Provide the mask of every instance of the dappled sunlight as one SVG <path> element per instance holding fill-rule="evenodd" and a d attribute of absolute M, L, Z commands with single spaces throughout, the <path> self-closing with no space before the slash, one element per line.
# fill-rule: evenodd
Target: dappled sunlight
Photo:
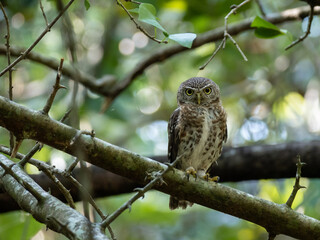
<path fill-rule="evenodd" d="M 250 118 L 250 119 L 245 120 L 244 124 L 241 127 L 240 132 L 242 137 L 247 141 L 251 141 L 255 142 L 263 140 L 267 138 L 269 133 L 269 131 L 268 127 L 266 123 L 258 119 L 254 118 Z"/>
<path fill-rule="evenodd" d="M 319 133 L 320 131 L 320 102 L 319 91 L 320 87 L 318 81 L 314 81 L 309 84 L 309 85 L 305 94 L 305 101 L 306 107 L 308 110 L 306 113 L 307 122 L 309 131 L 315 133 Z"/>
<path fill-rule="evenodd" d="M 135 44 L 134 41 L 128 38 L 126 38 L 122 39 L 119 43 L 119 50 L 121 54 L 126 55 L 130 55 L 134 52 L 135 48 Z"/>
<path fill-rule="evenodd" d="M 153 86 L 149 87 L 147 87 L 139 90 L 136 94 L 137 101 L 139 109 L 143 114 L 148 114 L 146 115 L 152 114 L 158 110 L 161 104 L 163 98 L 163 94 L 161 90 Z"/>
<path fill-rule="evenodd" d="M 155 122 L 137 129 L 137 132 L 142 140 L 148 147 L 148 154 L 163 155 L 167 154 L 168 137 L 167 136 L 167 127 L 168 123 L 165 121 L 155 121 Z"/>
<path fill-rule="evenodd" d="M 292 178 L 288 179 L 275 181 L 265 180 L 260 180 L 259 182 L 260 188 L 260 192 L 258 195 L 262 198 L 279 204 L 283 204 L 286 203 L 290 196 L 292 192 L 294 184 L 295 184 L 295 178 Z M 297 194 L 295 198 L 293 203 L 292 208 L 295 209 L 303 203 L 305 193 L 306 195 L 306 189 L 300 189 Z M 305 187 L 308 188 L 309 184 L 309 180 L 305 178 L 301 178 L 300 181 L 300 185 Z"/>
<path fill-rule="evenodd" d="M 168 122 L 172 113 L 177 107 L 177 90 L 182 82 L 192 77 L 206 77 L 217 83 L 220 89 L 222 104 L 227 114 L 228 138 L 224 144 L 223 156 L 218 160 L 219 168 L 226 166 L 232 169 L 221 175 L 221 181 L 205 189 L 209 191 L 216 186 L 232 188 L 252 195 L 252 200 L 256 196 L 283 205 L 291 194 L 295 179 L 294 163 L 291 157 L 299 151 L 291 146 L 306 144 L 306 154 L 301 154 L 301 161 L 311 161 L 303 170 L 300 184 L 308 188 L 299 190 L 293 202 L 293 210 L 320 220 L 319 179 L 310 173 L 310 166 L 316 159 L 309 160 L 317 149 L 316 143 L 320 140 L 320 104 L 319 55 L 320 17 L 314 16 L 310 36 L 289 51 L 283 49 L 305 32 L 309 19 L 303 7 L 307 2 L 288 1 L 251 1 L 242 8 L 236 9 L 240 2 L 218 1 L 173 0 L 169 1 L 149 1 L 145 4 L 122 0 L 117 1 L 85 0 L 75 2 L 35 46 L 13 69 L 13 101 L 33 111 L 35 118 L 16 119 L 23 132 L 15 132 L 7 127 L 14 123 L 3 124 L 0 116 L 0 144 L 9 148 L 9 130 L 14 132 L 16 141 L 24 138 L 18 152 L 26 155 L 38 140 L 42 142 L 44 134 L 49 136 L 41 150 L 31 157 L 63 171 L 78 156 L 69 141 L 62 141 L 54 128 L 44 126 L 39 133 L 30 125 L 40 116 L 46 124 L 53 119 L 58 122 L 72 108 L 79 122 L 72 126 L 71 115 L 64 119 L 65 131 L 72 127 L 95 132 L 96 137 L 106 142 L 108 153 L 104 155 L 101 142 L 86 137 L 85 143 L 96 144 L 82 150 L 89 151 L 89 160 L 106 168 L 141 184 L 145 179 L 145 172 L 153 171 L 152 167 L 138 174 L 133 173 L 148 165 L 135 165 L 140 156 L 166 158 L 168 151 Z M 204 239 L 231 240 L 260 240 L 268 238 L 266 228 L 224 213 L 239 210 L 246 214 L 246 209 L 240 209 L 238 198 L 222 212 L 217 211 L 211 202 L 201 203 L 213 209 L 196 204 L 184 210 L 180 209 L 173 211 L 169 209 L 169 195 L 156 190 L 151 190 L 131 205 L 131 210 L 126 209 L 111 225 L 117 239 L 134 240 L 200 240 Z M 10 31 L 11 62 L 18 58 L 22 50 L 31 46 L 47 26 L 39 5 L 42 2 L 49 24 L 60 12 L 55 1 L 6 1 L 4 7 L 9 17 Z M 64 238 L 61 234 L 46 230 L 46 225 L 35 221 L 29 213 L 15 212 L 0 214 L 0 240 L 30 239 L 35 240 L 50 240 Z M 108 217 L 134 195 L 129 188 L 119 187 L 120 180 L 103 172 L 92 176 L 92 195 L 103 213 Z M 277 21 L 271 30 L 280 33 L 277 38 L 258 38 L 254 29 L 248 25 L 249 20 L 263 15 L 263 9 Z M 62 57 L 64 61 L 61 71 L 61 84 L 68 89 L 59 89 L 47 117 L 40 113 L 52 91 L 52 86 L 57 78 L 57 65 Z M 0 69 L 8 67 L 6 43 L 6 22 L 0 11 L 0 26 L 1 48 Z M 7 71 L 0 80 L 0 95 L 8 98 L 9 76 Z M 247 180 L 252 179 L 279 177 L 271 171 L 285 171 L 289 179 Z M 268 159 L 277 165 L 279 160 L 288 160 L 288 166 L 284 164 L 277 169 L 269 169 Z M 178 190 L 167 181 L 161 188 L 173 195 Z M 29 174 L 39 174 L 39 170 L 28 162 L 24 170 Z M 100 222 L 101 218 L 90 205 L 90 221 Z M 238 182 L 223 182 L 225 175 L 240 175 Z M 220 49 L 204 70 L 198 70 L 218 48 Z M 285 147 L 285 155 L 277 156 L 271 150 Z M 234 9 L 238 10 L 228 18 L 228 26 L 224 26 L 226 14 Z M 83 214 L 83 202 L 76 202 L 76 210 Z M 195 41 L 188 39 L 186 33 L 197 34 Z M 207 127 L 195 130 L 199 134 L 209 131 Z M 225 43 L 219 47 L 226 33 L 230 34 Z M 297 7 L 298 16 L 294 17 L 294 12 L 287 9 Z M 125 155 L 110 152 L 126 149 Z M 179 40 L 171 36 L 183 33 Z M 114 196 L 105 196 L 105 188 Z M 129 150 L 132 154 L 132 159 L 126 159 Z M 244 61 L 239 48 L 249 61 Z M 261 174 L 251 169 L 261 168 Z M 254 158 L 255 154 L 267 159 Z M 285 11 L 293 16 L 281 15 Z M 2 204 L 5 212 L 8 205 Z M 223 162 L 225 156 L 231 160 Z M 76 104 L 72 101 L 75 93 Z M 258 2 L 264 6 L 260 10 Z M 71 189 L 66 185 L 67 192 Z"/>
<path fill-rule="evenodd" d="M 305 102 L 303 97 L 299 94 L 295 92 L 289 92 L 285 97 L 280 100 L 279 100 L 274 104 L 273 109 L 274 114 L 281 120 L 285 121 L 287 124 L 293 127 L 297 127 L 302 125 L 303 123 L 303 117 L 302 117 L 305 112 Z"/>

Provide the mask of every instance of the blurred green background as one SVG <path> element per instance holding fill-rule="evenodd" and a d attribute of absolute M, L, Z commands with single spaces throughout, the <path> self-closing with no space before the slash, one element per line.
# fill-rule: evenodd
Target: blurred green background
<path fill-rule="evenodd" d="M 310 35 L 305 41 L 288 51 L 283 50 L 291 41 L 285 36 L 267 40 L 256 38 L 252 30 L 234 37 L 249 61 L 245 62 L 234 45 L 229 41 L 204 71 L 197 70 L 210 56 L 218 43 L 210 43 L 190 51 L 186 51 L 159 64 L 152 65 L 119 96 L 105 112 L 100 112 L 104 98 L 80 86 L 77 98 L 79 105 L 80 128 L 84 130 L 94 129 L 98 138 L 143 155 L 167 155 L 167 122 L 176 105 L 176 92 L 181 82 L 193 76 L 202 76 L 212 79 L 220 86 L 223 103 L 228 114 L 228 145 L 233 147 L 257 144 L 273 144 L 295 141 L 308 141 L 319 139 L 320 127 L 319 83 L 320 48 L 319 44 L 320 28 L 320 18 L 315 15 Z M 80 70 L 99 78 L 107 74 L 113 74 L 120 80 L 140 62 L 165 46 L 151 41 L 138 31 L 125 13 L 114 1 L 92 0 L 87 12 L 82 1 L 75 2 L 68 12 L 75 32 L 78 63 L 76 65 Z M 223 240 L 240 239 L 267 239 L 266 230 L 251 223 L 196 205 L 184 211 L 170 211 L 168 207 L 168 195 L 153 191 L 147 193 L 145 198 L 134 203 L 131 213 L 127 211 L 112 224 L 117 239 L 152 239 L 156 240 L 169 239 L 187 240 L 196 239 L 219 239 Z M 193 32 L 199 34 L 224 25 L 224 16 L 230 11 L 230 5 L 238 4 L 242 1 L 209 0 L 200 2 L 195 0 L 178 1 L 143 1 L 152 3 L 158 11 L 159 22 L 171 33 Z M 43 108 L 57 72 L 39 64 L 24 60 L 16 66 L 14 73 L 14 101 L 36 110 Z M 29 47 L 46 26 L 37 0 L 12 0 L 6 2 L 5 8 L 11 22 L 11 46 Z M 22 212 L 12 212 L 0 215 L 0 240 L 33 239 L 66 239 L 61 235 L 54 233 L 35 221 L 30 215 Z M 264 180 L 225 184 L 278 203 L 284 203 L 290 194 L 294 179 L 281 180 Z M 66 33 L 62 30 L 60 20 L 33 51 L 57 59 L 63 58 L 70 63 L 70 52 L 66 46 Z M 293 207 L 299 211 L 315 218 L 320 218 L 320 201 L 319 180 L 302 179 L 302 185 L 309 187 L 299 192 Z M 53 119 L 61 119 L 70 104 L 73 82 L 63 76 L 62 82 L 69 90 L 59 90 L 50 114 Z M 70 156 L 46 146 L 33 157 L 43 161 L 49 161 L 56 166 L 63 168 L 71 161 Z M 299 1 L 267 1 L 261 1 L 267 14 L 305 5 Z M 129 199 L 130 194 L 98 199 L 99 206 L 107 213 L 111 213 Z M 256 2 L 252 1 L 239 10 L 237 14 L 229 18 L 230 24 L 261 14 Z M 296 38 L 303 34 L 307 24 L 307 19 L 278 26 L 282 29 L 287 29 Z M 50 22 L 57 14 L 56 2 L 43 0 L 43 7 Z M 0 95 L 8 97 L 8 82 L 6 74 L 0 81 Z M 4 37 L 6 29 L 3 15 L 0 13 L 0 28 L 1 44 L 5 43 Z M 0 144 L 8 145 L 8 131 L 0 128 Z M 34 141 L 24 141 L 19 151 L 26 154 L 33 145 Z M 7 65 L 6 56 L 0 55 L 0 69 Z M 128 9 L 136 8 L 135 4 L 123 2 Z M 27 170 L 31 173 L 36 173 L 36 168 L 28 165 Z M 152 33 L 153 29 L 145 24 L 140 24 Z M 279 235 L 276 239 L 291 239 Z M 159 30 L 158 37 L 163 37 Z M 171 41 L 169 45 L 177 44 Z"/>

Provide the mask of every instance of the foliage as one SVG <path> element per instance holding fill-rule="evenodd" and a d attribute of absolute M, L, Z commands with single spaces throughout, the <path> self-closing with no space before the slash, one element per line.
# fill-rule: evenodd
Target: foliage
<path fill-rule="evenodd" d="M 224 105 L 228 111 L 229 145 L 236 146 L 266 143 L 273 144 L 284 142 L 319 139 L 320 125 L 320 91 L 318 57 L 319 18 L 315 16 L 312 34 L 301 44 L 289 51 L 283 50 L 292 40 L 286 37 L 274 38 L 279 36 L 291 34 L 297 38 L 304 30 L 305 20 L 288 24 L 278 27 L 265 21 L 260 17 L 256 17 L 252 25 L 255 29 L 234 37 L 249 60 L 249 64 L 244 61 L 230 40 L 203 72 L 198 69 L 210 56 L 216 47 L 215 43 L 204 45 L 192 51 L 187 51 L 150 67 L 129 86 L 112 104 L 106 112 L 99 113 L 105 98 L 80 87 L 78 98 L 81 129 L 94 129 L 98 137 L 116 145 L 121 146 L 144 155 L 155 155 L 166 154 L 167 143 L 166 124 L 171 113 L 176 108 L 176 90 L 181 82 L 193 76 L 204 76 L 212 79 L 220 86 Z M 141 61 L 166 45 L 155 43 L 139 32 L 121 8 L 112 1 L 86 1 L 76 4 L 69 13 L 77 42 L 78 68 L 99 78 L 106 74 L 115 74 L 120 80 Z M 161 193 L 149 192 L 145 198 L 134 205 L 131 211 L 117 219 L 113 226 L 120 239 L 204 239 L 210 236 L 217 239 L 266 239 L 266 232 L 255 225 L 197 206 L 185 211 L 169 212 L 168 207 L 168 197 Z M 144 1 L 137 10 L 131 10 L 146 30 L 159 36 L 155 29 L 161 30 L 164 39 L 171 39 L 169 47 L 177 43 L 190 48 L 196 35 L 224 25 L 224 17 L 230 10 L 230 4 L 238 4 L 242 1 L 205 1 L 201 4 L 194 0 L 175 0 L 171 1 Z M 25 61 L 14 70 L 14 100 L 33 109 L 41 109 L 53 84 L 56 72 L 38 64 Z M 46 26 L 36 1 L 7 1 L 6 10 L 11 19 L 11 45 L 28 47 Z M 40 225 L 29 216 L 16 213 L 0 214 L 0 236 L 6 239 L 19 239 L 25 230 L 28 234 L 24 235 L 27 240 L 38 231 Z M 287 199 L 293 184 L 293 179 L 282 181 L 267 181 L 231 184 L 236 187 L 280 203 Z M 34 51 L 56 59 L 65 58 L 66 62 L 71 62 L 70 52 L 66 50 L 66 34 L 58 23 L 39 44 Z M 318 180 L 305 180 L 308 188 L 299 192 L 295 207 L 312 217 L 320 218 L 319 201 Z M 63 76 L 62 84 L 68 86 L 69 90 L 59 92 L 50 113 L 53 118 L 60 119 L 68 108 L 71 97 L 72 82 Z M 71 158 L 45 146 L 34 158 L 63 164 Z M 269 0 L 262 2 L 267 13 L 277 12 L 303 4 L 298 2 Z M 239 10 L 236 15 L 230 17 L 230 25 L 248 17 L 260 15 L 258 7 L 253 3 Z M 128 194 L 100 200 L 98 204 L 110 213 L 128 198 Z M 57 13 L 54 1 L 42 1 L 48 18 L 52 19 Z M 0 83 L 0 95 L 7 96 L 8 82 L 6 76 Z M 8 145 L 8 133 L 0 128 L 0 143 Z M 34 144 L 30 141 L 24 141 L 20 151 L 26 153 Z M 6 57 L 0 56 L 0 68 L 7 66 Z M 6 35 L 1 14 L 0 36 Z M 132 3 L 125 3 L 129 10 L 137 7 Z"/>
<path fill-rule="evenodd" d="M 280 36 L 285 34 L 286 31 L 284 30 L 280 30 L 278 27 L 271 23 L 265 20 L 258 16 L 257 15 L 250 26 L 255 28 L 255 34 L 257 37 L 264 38 L 272 38 Z"/>

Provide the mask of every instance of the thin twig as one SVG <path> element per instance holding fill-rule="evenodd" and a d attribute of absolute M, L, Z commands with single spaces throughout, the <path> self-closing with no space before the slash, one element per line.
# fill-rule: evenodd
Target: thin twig
<path fill-rule="evenodd" d="M 287 50 L 299 43 L 303 41 L 311 32 L 311 27 L 313 19 L 314 13 L 314 5 L 311 5 L 310 3 L 310 11 L 309 16 L 307 29 L 304 35 L 300 36 L 298 39 L 293 42 L 288 46 L 284 49 Z"/>
<path fill-rule="evenodd" d="M 41 167 L 43 168 L 39 168 L 39 170 L 43 171 L 54 183 L 63 195 L 67 201 L 70 207 L 74 209 L 76 209 L 76 207 L 72 197 L 70 193 L 59 180 L 47 167 Z"/>
<path fill-rule="evenodd" d="M 296 163 L 297 168 L 295 184 L 293 187 L 293 190 L 289 198 L 286 203 L 287 206 L 291 208 L 294 200 L 298 191 L 302 188 L 307 188 L 305 187 L 300 185 L 301 172 L 302 166 L 306 164 L 306 163 L 301 162 L 300 157 L 298 154 L 297 159 L 297 165 Z"/>
<path fill-rule="evenodd" d="M 66 89 L 66 87 L 62 85 L 60 85 L 61 73 L 63 65 L 64 60 L 65 59 L 61 58 L 59 68 L 58 66 L 57 73 L 55 83 L 53 86 L 53 89 L 42 111 L 43 114 L 48 115 L 49 112 L 51 108 L 55 97 L 59 89 L 63 88 Z"/>
<path fill-rule="evenodd" d="M 75 158 L 75 159 L 69 166 L 66 170 L 66 172 L 70 173 L 71 175 L 71 173 L 79 162 L 79 158 Z"/>
<path fill-rule="evenodd" d="M 39 3 L 41 11 L 45 21 L 47 28 L 49 26 L 47 18 L 45 13 L 44 10 L 42 3 L 42 0 L 39 0 Z"/>
<path fill-rule="evenodd" d="M 107 227 L 119 216 L 128 208 L 130 212 L 131 211 L 131 207 L 133 203 L 141 197 L 143 198 L 145 193 L 150 190 L 152 189 L 152 187 L 159 183 L 161 184 L 165 183 L 163 180 L 163 175 L 169 171 L 174 171 L 174 167 L 177 162 L 181 158 L 177 158 L 174 162 L 170 164 L 166 164 L 167 166 L 168 167 L 161 172 L 157 172 L 156 171 L 155 176 L 151 177 L 153 178 L 145 187 L 141 188 L 136 188 L 137 193 L 133 196 L 119 208 L 113 213 L 100 223 L 100 224 L 103 229 Z"/>
<path fill-rule="evenodd" d="M 23 141 L 23 139 L 16 139 L 15 143 L 14 141 L 14 146 L 11 152 L 10 158 L 11 156 L 11 158 L 15 158 L 15 157 Z"/>
<path fill-rule="evenodd" d="M 247 57 L 245 55 L 238 44 L 228 32 L 228 18 L 229 18 L 231 14 L 236 14 L 236 11 L 241 7 L 247 3 L 251 1 L 250 0 L 246 0 L 244 1 L 238 5 L 233 5 L 231 6 L 231 10 L 225 17 L 225 23 L 224 28 L 225 26 L 224 35 L 222 41 L 218 47 L 214 52 L 206 63 L 199 67 L 199 70 L 202 70 L 210 63 L 217 53 L 217 52 L 221 50 L 221 48 L 225 48 L 225 45 L 228 38 L 230 39 L 237 48 L 240 53 L 245 61 L 248 61 Z"/>
<path fill-rule="evenodd" d="M 15 164 L 14 163 L 10 166 L 6 166 L 5 164 L 0 161 L 0 166 L 5 170 L 5 174 L 9 174 L 16 180 L 28 191 L 40 202 L 44 200 L 44 197 L 35 189 L 29 183 L 25 181 L 16 174 L 12 169 Z"/>
<path fill-rule="evenodd" d="M 78 63 L 77 54 L 77 45 L 73 28 L 73 25 L 71 21 L 68 13 L 66 12 L 62 18 L 62 29 L 61 33 L 63 38 L 65 38 L 64 42 L 66 46 L 66 48 L 70 50 L 71 59 L 72 67 L 75 73 L 75 78 L 73 84 L 72 94 L 70 106 L 70 109 L 72 109 L 70 117 L 70 125 L 75 128 L 79 128 L 79 121 L 78 110 L 77 97 L 79 90 L 79 83 L 80 73 L 77 67 L 76 67 Z M 57 2 L 56 0 L 57 8 L 60 12 L 64 7 L 63 1 L 62 0 L 58 0 Z"/>
<path fill-rule="evenodd" d="M 7 16 L 4 8 L 1 2 L 0 3 L 0 7 L 3 13 L 6 24 L 7 29 L 7 33 L 5 36 L 6 42 L 5 44 L 6 48 L 6 52 L 8 65 L 12 64 L 11 63 L 11 59 L 10 40 L 10 29 L 9 20 Z M 12 73 L 12 69 L 10 69 L 8 74 L 9 76 L 9 89 L 8 91 L 10 100 L 13 100 L 13 92 Z M 10 133 L 10 138 L 9 143 L 10 141 L 10 147 L 12 153 L 14 146 L 15 143 L 14 140 L 14 135 L 11 131 Z"/>
<path fill-rule="evenodd" d="M 72 183 L 75 187 L 88 196 L 88 200 L 93 207 L 99 215 L 103 221 L 106 217 L 99 208 L 93 198 L 80 182 L 75 178 L 71 175 L 71 173 L 66 170 L 64 171 L 58 169 L 50 165 L 45 162 L 32 158 L 29 158 L 29 163 L 37 167 L 39 170 L 45 172 L 43 173 L 50 172 L 51 175 L 54 174 L 59 174 L 59 175 L 64 177 Z M 4 146 L 0 145 L 0 152 L 7 154 L 11 153 L 10 152 L 10 149 Z M 16 158 L 23 160 L 27 156 L 20 153 L 17 153 Z M 50 175 L 49 177 L 52 179 Z"/>
<path fill-rule="evenodd" d="M 224 46 L 226 40 L 224 37 L 221 42 L 217 48 L 215 50 L 211 56 L 207 61 L 206 63 L 199 67 L 199 70 L 203 70 L 211 61 L 219 51 L 222 47 L 223 46 Z"/>
<path fill-rule="evenodd" d="M 86 196 L 86 198 L 98 214 L 103 221 L 106 217 L 97 205 L 90 193 L 87 190 L 84 186 L 67 171 L 63 171 L 62 174 L 65 177 L 84 195 Z M 114 234 L 113 231 L 110 226 L 108 226 L 108 230 L 112 239 L 116 239 Z"/>
<path fill-rule="evenodd" d="M 256 0 L 256 2 L 263 17 L 264 16 L 265 18 L 266 14 L 266 13 L 262 4 L 260 0 Z"/>
<path fill-rule="evenodd" d="M 124 1 L 134 3 L 140 5 L 141 3 L 142 2 L 138 2 L 133 0 L 126 0 Z"/>
<path fill-rule="evenodd" d="M 6 41 L 5 45 L 7 49 L 6 53 L 7 55 L 7 57 L 8 67 L 11 63 L 11 59 L 10 42 L 10 27 L 8 18 L 4 8 L 1 2 L 0 3 L 0 7 L 3 13 L 4 17 L 6 23 L 7 33 L 5 36 Z M 12 69 L 10 69 L 9 72 L 9 99 L 11 100 L 13 99 L 12 88 L 13 90 L 12 81 Z"/>
<path fill-rule="evenodd" d="M 89 174 L 85 160 L 84 161 L 83 156 L 82 156 L 78 159 L 80 159 L 79 164 L 80 162 L 80 172 L 82 185 L 85 185 L 86 189 L 91 189 L 90 179 L 89 178 Z M 90 211 L 88 199 L 88 195 L 90 196 L 90 194 L 89 194 L 87 195 L 82 192 L 81 191 L 82 196 L 80 197 L 82 197 L 83 209 L 85 217 L 90 221 Z"/>
<path fill-rule="evenodd" d="M 179 45 L 174 45 L 163 49 L 159 49 L 141 61 L 125 76 L 121 79 L 117 80 L 115 76 L 110 75 L 106 75 L 99 79 L 80 71 L 80 78 L 77 78 L 72 66 L 64 64 L 63 75 L 69 77 L 73 80 L 79 80 L 79 82 L 92 91 L 108 98 L 108 104 L 106 104 L 106 109 L 110 105 L 115 98 L 120 94 L 139 76 L 149 67 L 154 64 L 165 61 L 171 57 L 189 50 Z M 266 20 L 276 25 L 287 22 L 291 22 L 299 20 L 304 17 L 308 16 L 310 12 L 309 6 L 300 7 L 286 10 L 281 12 L 266 16 Z M 198 36 L 191 49 L 195 49 L 207 43 L 218 41 L 223 39 L 224 28 L 217 28 L 198 35 Z M 26 58 L 56 70 L 59 64 L 59 61 L 31 51 L 26 57 Z M 230 35 L 234 36 L 252 29 L 251 26 L 253 19 L 248 18 L 229 26 L 228 31 Z M 15 56 L 18 57 L 25 49 L 11 46 L 11 56 Z M 0 45 L 0 55 L 6 55 L 6 49 L 4 45 Z M 314 11 L 314 15 L 320 15 L 320 7 L 315 7 Z"/>
<path fill-rule="evenodd" d="M 60 120 L 61 123 L 64 123 L 69 116 L 72 110 L 73 109 L 69 109 L 63 116 Z"/>
<path fill-rule="evenodd" d="M 68 3 L 60 13 L 55 18 L 44 30 L 37 39 L 33 42 L 29 48 L 20 55 L 17 59 L 4 69 L 0 72 L 0 77 L 5 74 L 5 73 L 11 69 L 18 63 L 26 57 L 41 40 L 50 30 L 53 26 L 61 17 L 64 13 L 71 5 L 74 1 L 75 0 L 70 0 Z"/>
<path fill-rule="evenodd" d="M 6 54 L 7 54 L 8 64 L 9 65 L 11 64 L 11 60 L 10 41 L 10 29 L 9 20 L 5 10 L 1 2 L 0 3 L 0 7 L 4 17 L 7 27 L 7 33 L 5 36 L 6 41 L 5 45 L 7 49 Z M 13 87 L 12 82 L 12 69 L 10 69 L 9 72 L 9 99 L 11 100 L 13 99 L 13 95 L 12 91 Z M 10 147 L 12 153 L 14 146 L 14 136 L 12 132 L 10 132 L 10 138 L 9 143 L 10 141 Z"/>
<path fill-rule="evenodd" d="M 26 163 L 32 158 L 35 153 L 41 149 L 43 145 L 39 143 L 36 143 L 34 147 L 30 150 L 28 154 L 24 156 L 20 162 L 18 163 L 21 167 L 25 166 Z"/>
<path fill-rule="evenodd" d="M 138 23 L 130 13 L 122 3 L 120 0 L 116 0 L 117 4 L 126 12 L 132 22 L 136 25 L 137 29 L 138 29 L 150 39 L 158 43 L 163 43 L 167 44 L 169 42 L 165 40 L 164 41 L 162 40 L 160 40 L 155 37 L 150 35 L 145 29 L 141 27 Z"/>

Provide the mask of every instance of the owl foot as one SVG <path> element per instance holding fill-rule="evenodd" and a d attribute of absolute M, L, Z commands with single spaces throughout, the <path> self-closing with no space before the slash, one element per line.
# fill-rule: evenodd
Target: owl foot
<path fill-rule="evenodd" d="M 207 181 L 218 182 L 220 178 L 219 176 L 215 176 L 211 178 L 207 172 L 206 174 L 203 178 Z"/>
<path fill-rule="evenodd" d="M 197 178 L 197 173 L 193 167 L 190 167 L 186 169 L 186 174 L 188 182 L 189 180 L 190 175 L 192 175 L 196 180 Z"/>

